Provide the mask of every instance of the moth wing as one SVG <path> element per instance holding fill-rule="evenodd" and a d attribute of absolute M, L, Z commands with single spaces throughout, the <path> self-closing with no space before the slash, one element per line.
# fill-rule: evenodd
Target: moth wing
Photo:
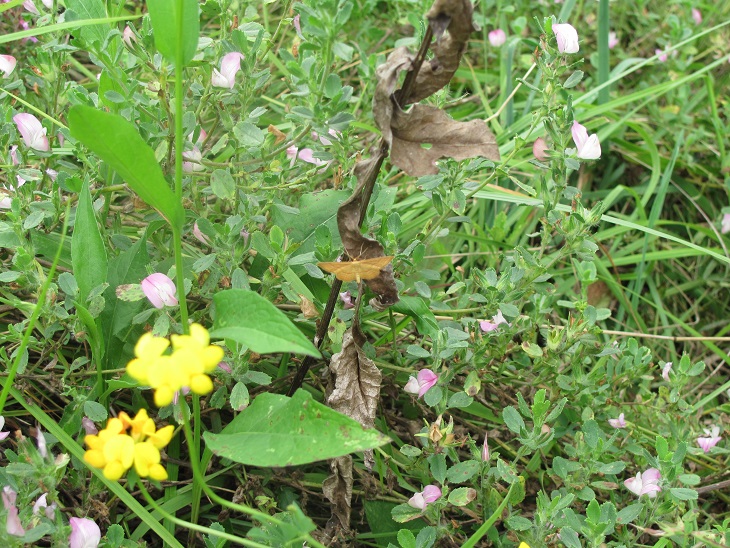
<path fill-rule="evenodd" d="M 357 271 L 351 267 L 353 263 L 349 262 L 318 262 L 318 267 L 327 272 L 335 274 L 335 275 L 339 280 L 347 282 L 356 280 L 357 275 Z"/>

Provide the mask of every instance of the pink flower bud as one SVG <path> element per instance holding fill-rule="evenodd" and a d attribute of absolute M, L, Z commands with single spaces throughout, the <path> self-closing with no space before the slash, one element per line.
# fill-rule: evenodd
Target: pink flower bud
<path fill-rule="evenodd" d="M 174 306 L 178 304 L 178 300 L 176 296 L 176 287 L 173 281 L 167 275 L 160 273 L 155 273 L 142 280 L 141 287 L 145 295 L 156 308 L 160 309 L 166 306 Z"/>
<path fill-rule="evenodd" d="M 547 144 L 544 139 L 541 137 L 535 140 L 532 151 L 534 156 L 538 161 L 543 162 L 548 161 L 549 157 L 546 153 L 547 148 Z"/>

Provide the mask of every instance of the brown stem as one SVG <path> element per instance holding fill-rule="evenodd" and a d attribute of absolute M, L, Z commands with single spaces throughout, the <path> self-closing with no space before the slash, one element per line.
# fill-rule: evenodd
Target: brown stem
<path fill-rule="evenodd" d="M 413 62 L 411 69 L 405 77 L 402 88 L 394 93 L 393 100 L 401 107 L 407 105 L 419 72 L 431 43 L 433 32 L 430 26 L 428 26 L 419 50 Z M 363 186 L 362 191 L 363 195 L 362 204 L 359 217 L 360 225 L 364 222 L 365 216 L 381 166 L 389 152 L 387 143 L 381 139 L 375 153 L 377 158 L 375 166 L 370 172 L 370 176 Z M 340 280 L 335 278 L 321 319 L 318 325 L 314 340 L 315 346 L 319 349 L 323 341 L 332 318 L 342 284 Z M 287 395 L 291 396 L 302 386 L 305 376 L 316 359 L 308 355 L 300 365 L 291 384 Z"/>

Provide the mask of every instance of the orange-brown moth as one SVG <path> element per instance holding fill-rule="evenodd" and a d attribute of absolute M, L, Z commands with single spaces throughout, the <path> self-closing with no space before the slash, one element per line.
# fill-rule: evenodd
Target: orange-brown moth
<path fill-rule="evenodd" d="M 394 256 L 382 256 L 369 259 L 338 262 L 322 262 L 318 263 L 318 267 L 327 272 L 332 273 L 340 280 L 346 282 L 351 281 L 355 281 L 359 284 L 363 280 L 370 280 L 375 278 L 379 275 L 381 270 L 393 260 Z"/>

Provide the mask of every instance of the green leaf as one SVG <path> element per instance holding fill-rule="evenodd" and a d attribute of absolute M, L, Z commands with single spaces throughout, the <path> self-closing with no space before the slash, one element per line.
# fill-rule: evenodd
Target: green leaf
<path fill-rule="evenodd" d="M 533 526 L 532 522 L 528 519 L 521 516 L 510 516 L 506 521 L 507 526 L 512 530 L 517 531 L 524 531 L 528 530 Z"/>
<path fill-rule="evenodd" d="M 239 289 L 231 289 L 226 291 L 219 292 L 214 296 L 215 310 L 214 327 L 210 334 L 212 338 L 225 338 L 233 340 L 248 347 L 259 354 L 282 352 L 297 353 L 319 357 L 320 353 L 314 346 L 292 323 L 286 316 L 271 303 L 254 291 Z"/>
<path fill-rule="evenodd" d="M 197 0 L 181 0 L 183 10 L 181 15 L 178 11 L 179 0 L 148 0 L 147 5 L 153 29 L 156 48 L 170 64 L 176 64 L 178 53 L 181 49 L 183 66 L 188 64 L 194 56 L 198 45 L 199 25 L 198 4 Z M 178 37 L 178 29 L 181 25 L 181 35 Z M 180 21 L 182 15 L 182 24 Z"/>
<path fill-rule="evenodd" d="M 299 389 L 292 398 L 277 394 L 262 393 L 255 400 L 218 434 L 206 432 L 204 438 L 207 445 L 216 455 L 244 464 L 265 467 L 280 467 L 304 464 L 346 455 L 355 452 L 373 448 L 389 443 L 389 438 L 372 429 L 366 429 L 360 423 L 313 400 L 311 394 Z"/>
<path fill-rule="evenodd" d="M 409 316 L 413 319 L 420 334 L 429 336 L 434 338 L 439 329 L 438 324 L 434 315 L 430 310 L 425 300 L 420 297 L 401 295 L 399 301 L 390 308 L 394 312 L 404 314 Z"/>
<path fill-rule="evenodd" d="M 415 548 L 416 542 L 415 535 L 410 530 L 406 529 L 400 529 L 397 534 L 397 539 L 401 547 L 402 548 Z"/>
<path fill-rule="evenodd" d="M 634 503 L 624 508 L 618 512 L 616 522 L 622 524 L 626 524 L 630 523 L 637 518 L 640 514 L 644 507 L 643 503 Z"/>
<path fill-rule="evenodd" d="M 695 500 L 698 498 L 698 494 L 696 490 L 688 488 L 670 488 L 670 496 L 675 499 L 681 501 Z"/>
<path fill-rule="evenodd" d="M 473 477 L 479 470 L 480 466 L 480 462 L 473 460 L 468 460 L 456 464 L 448 469 L 446 476 L 447 480 L 451 483 L 462 483 L 467 481 Z"/>
<path fill-rule="evenodd" d="M 94 401 L 89 400 L 85 402 L 83 407 L 85 415 L 91 420 L 95 422 L 102 422 L 107 419 L 108 415 L 106 408 L 102 405 Z"/>
<path fill-rule="evenodd" d="M 513 433 L 518 434 L 525 428 L 525 424 L 523 419 L 514 407 L 508 406 L 504 408 L 502 415 L 505 424 Z"/>
<path fill-rule="evenodd" d="M 430 456 L 428 459 L 430 470 L 432 476 L 439 484 L 443 484 L 445 481 L 447 468 L 445 455 L 442 453 L 438 453 Z"/>
<path fill-rule="evenodd" d="M 174 228 L 181 229 L 184 215 L 181 205 L 168 185 L 152 150 L 142 138 L 133 125 L 118 115 L 106 113 L 87 106 L 78 105 L 69 110 L 68 119 L 72 136 L 109 164 L 144 201 L 160 212 Z"/>
<path fill-rule="evenodd" d="M 106 249 L 94 213 L 91 195 L 89 189 L 87 181 L 80 192 L 71 244 L 73 272 L 79 288 L 79 298 L 81 302 L 85 302 L 91 290 L 107 281 L 107 272 L 108 266 Z"/>
<path fill-rule="evenodd" d="M 67 9 L 64 15 L 66 21 L 98 19 L 102 19 L 107 16 L 106 9 L 103 0 L 65 0 L 65 5 Z M 110 23 L 104 23 L 81 27 L 79 34 L 82 40 L 90 45 L 95 44 L 96 51 L 102 46 L 111 28 Z"/>
<path fill-rule="evenodd" d="M 449 503 L 455 506 L 464 506 L 468 504 L 476 498 L 476 492 L 473 488 L 465 487 L 460 487 L 453 490 L 449 493 L 448 498 Z"/>

